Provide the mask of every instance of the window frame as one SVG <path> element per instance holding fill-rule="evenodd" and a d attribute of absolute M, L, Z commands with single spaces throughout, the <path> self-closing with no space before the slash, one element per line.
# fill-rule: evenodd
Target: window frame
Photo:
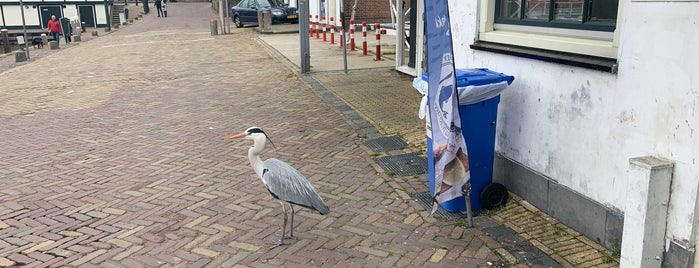
<path fill-rule="evenodd" d="M 504 18 L 500 16 L 501 6 L 502 1 L 507 1 L 505 0 L 495 0 L 495 23 L 503 24 L 522 25 L 555 28 L 576 29 L 583 30 L 614 32 L 617 24 L 602 22 L 588 21 L 586 15 L 589 11 L 590 7 L 590 0 L 581 0 L 583 5 L 582 14 L 581 22 L 572 22 L 557 20 L 555 18 L 555 0 L 547 0 L 550 6 L 547 20 L 525 19 L 526 7 L 528 0 L 521 0 L 521 5 L 518 19 Z"/>
<path fill-rule="evenodd" d="M 617 59 L 623 5 L 623 1 L 620 1 L 617 12 L 616 26 L 613 32 L 551 27 L 497 23 L 495 10 L 497 1 L 487 0 L 478 0 L 478 30 L 475 42 L 481 41 L 500 44 L 562 52 L 605 58 Z"/>

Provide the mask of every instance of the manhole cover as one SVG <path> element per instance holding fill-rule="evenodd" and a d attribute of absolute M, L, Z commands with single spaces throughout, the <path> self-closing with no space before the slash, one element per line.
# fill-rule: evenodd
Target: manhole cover
<path fill-rule="evenodd" d="M 427 160 L 415 153 L 410 153 L 376 158 L 374 159 L 385 171 L 389 171 L 399 176 L 405 176 L 423 174 L 427 173 Z"/>
<path fill-rule="evenodd" d="M 432 203 L 433 201 L 431 196 L 429 192 L 424 192 L 420 193 L 416 193 L 411 196 L 421 205 L 425 208 L 426 211 L 431 211 L 432 207 Z M 460 212 L 449 212 L 440 207 L 435 213 L 434 215 L 438 217 L 450 219 L 454 219 L 467 218 L 467 214 L 466 211 Z M 473 218 L 481 214 L 483 210 L 472 210 Z"/>
<path fill-rule="evenodd" d="M 383 137 L 375 139 L 367 140 L 364 143 L 367 147 L 376 152 L 381 152 L 395 150 L 407 148 L 407 144 L 404 140 L 397 136 L 390 136 L 388 137 Z"/>

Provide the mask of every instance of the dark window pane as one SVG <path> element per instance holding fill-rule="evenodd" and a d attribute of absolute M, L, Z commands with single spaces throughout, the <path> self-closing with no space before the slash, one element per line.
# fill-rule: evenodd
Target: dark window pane
<path fill-rule="evenodd" d="M 582 22 L 583 6 L 583 0 L 555 0 L 554 18 L 555 20 L 572 21 Z"/>
<path fill-rule="evenodd" d="M 504 18 L 520 19 L 521 4 L 522 0 L 501 0 L 500 3 L 500 12 L 499 17 Z"/>
<path fill-rule="evenodd" d="M 588 21 L 597 22 L 604 22 L 615 23 L 617 18 L 617 14 L 619 2 L 618 0 L 590 0 L 590 6 L 589 10 Z"/>
<path fill-rule="evenodd" d="M 525 2 L 527 3 L 526 7 L 525 16 L 526 19 L 543 20 L 549 20 L 550 0 L 530 0 Z"/>

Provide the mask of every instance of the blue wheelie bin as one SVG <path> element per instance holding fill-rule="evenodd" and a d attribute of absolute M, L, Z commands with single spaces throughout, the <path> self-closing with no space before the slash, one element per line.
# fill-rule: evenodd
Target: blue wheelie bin
<path fill-rule="evenodd" d="M 495 136 L 498 106 L 500 99 L 499 93 L 514 81 L 514 77 L 486 69 L 456 69 L 456 75 L 459 98 L 459 109 L 462 126 L 462 132 L 466 142 L 471 178 L 471 200 L 472 209 L 491 208 L 502 205 L 507 201 L 507 191 L 502 185 L 492 182 Z M 434 158 L 431 138 L 427 136 L 428 168 L 430 194 L 434 194 Z M 441 204 L 442 208 L 450 212 L 457 212 L 466 210 L 464 197 L 460 197 Z M 416 78 L 413 85 L 426 95 L 427 89 L 428 74 L 426 73 L 420 78 Z"/>

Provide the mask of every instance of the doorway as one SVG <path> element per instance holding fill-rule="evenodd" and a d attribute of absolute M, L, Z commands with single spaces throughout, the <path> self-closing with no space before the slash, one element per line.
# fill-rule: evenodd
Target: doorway
<path fill-rule="evenodd" d="M 84 23 L 84 27 L 96 27 L 95 22 L 94 6 L 86 5 L 78 5 L 80 21 Z"/>
<path fill-rule="evenodd" d="M 47 23 L 50 19 L 52 15 L 56 15 L 57 19 L 62 17 L 62 10 L 61 6 L 57 5 L 56 6 L 50 5 L 41 5 L 40 8 L 40 17 L 42 28 L 47 28 Z"/>

